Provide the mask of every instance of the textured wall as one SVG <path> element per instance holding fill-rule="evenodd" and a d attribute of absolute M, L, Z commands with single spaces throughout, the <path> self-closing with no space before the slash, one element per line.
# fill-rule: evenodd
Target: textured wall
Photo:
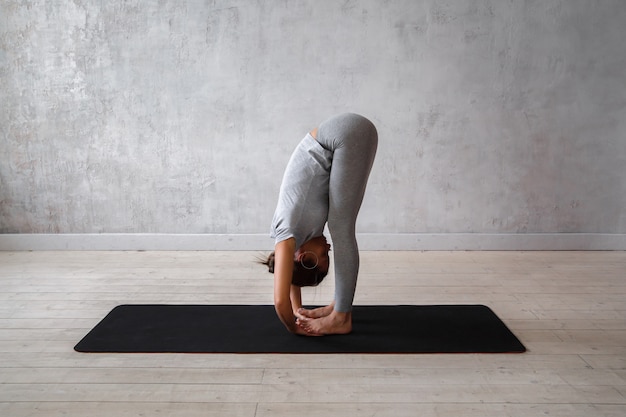
<path fill-rule="evenodd" d="M 360 232 L 467 232 L 488 233 L 565 232 L 626 233 L 626 9 L 622 0 L 470 1 L 293 0 L 155 1 L 34 0 L 29 2 L 1 0 L 0 11 L 0 233 L 267 233 L 281 176 L 291 150 L 306 131 L 328 116 L 345 111 L 357 111 L 371 118 L 379 128 L 380 148 L 359 222 Z"/>

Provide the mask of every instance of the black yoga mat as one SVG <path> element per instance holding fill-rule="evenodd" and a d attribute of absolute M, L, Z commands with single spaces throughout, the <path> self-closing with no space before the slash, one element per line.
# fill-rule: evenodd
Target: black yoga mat
<path fill-rule="evenodd" d="M 355 306 L 353 312 L 353 332 L 348 335 L 317 337 L 296 336 L 287 331 L 277 317 L 272 305 L 122 305 L 115 308 L 74 347 L 78 352 L 171 353 L 521 353 L 526 349 L 498 317 L 488 307 L 479 305 L 385 306 Z"/>

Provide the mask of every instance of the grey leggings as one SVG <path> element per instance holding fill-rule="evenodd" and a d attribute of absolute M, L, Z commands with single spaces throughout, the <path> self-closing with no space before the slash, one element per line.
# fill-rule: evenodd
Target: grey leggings
<path fill-rule="evenodd" d="M 360 260 L 355 233 L 356 219 L 362 203 L 368 179 L 374 160 L 377 148 L 378 138 L 376 127 L 367 119 L 355 114 L 344 114 L 327 120 L 319 126 L 317 140 L 325 148 L 332 151 L 333 155 L 329 183 L 329 202 L 328 225 L 334 249 L 335 285 L 335 311 L 350 313 L 355 293 Z"/>

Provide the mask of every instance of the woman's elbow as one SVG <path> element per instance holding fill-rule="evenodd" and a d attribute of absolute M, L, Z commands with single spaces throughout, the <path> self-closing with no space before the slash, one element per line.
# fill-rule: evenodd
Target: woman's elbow
<path fill-rule="evenodd" d="M 277 311 L 281 311 L 285 309 L 287 309 L 291 310 L 291 303 L 289 298 L 279 297 L 275 297 L 274 300 L 274 305 Z"/>

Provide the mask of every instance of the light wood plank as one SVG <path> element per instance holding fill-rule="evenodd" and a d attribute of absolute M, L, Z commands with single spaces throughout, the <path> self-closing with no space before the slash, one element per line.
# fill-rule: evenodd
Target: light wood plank
<path fill-rule="evenodd" d="M 194 417 L 255 417 L 257 405 L 253 403 L 239 403 L 173 402 L 98 402 L 80 401 L 76 402 L 54 401 L 52 402 L 8 402 L 0 403 L 0 415 L 7 416 L 83 417 L 135 417 L 158 416 Z"/>

